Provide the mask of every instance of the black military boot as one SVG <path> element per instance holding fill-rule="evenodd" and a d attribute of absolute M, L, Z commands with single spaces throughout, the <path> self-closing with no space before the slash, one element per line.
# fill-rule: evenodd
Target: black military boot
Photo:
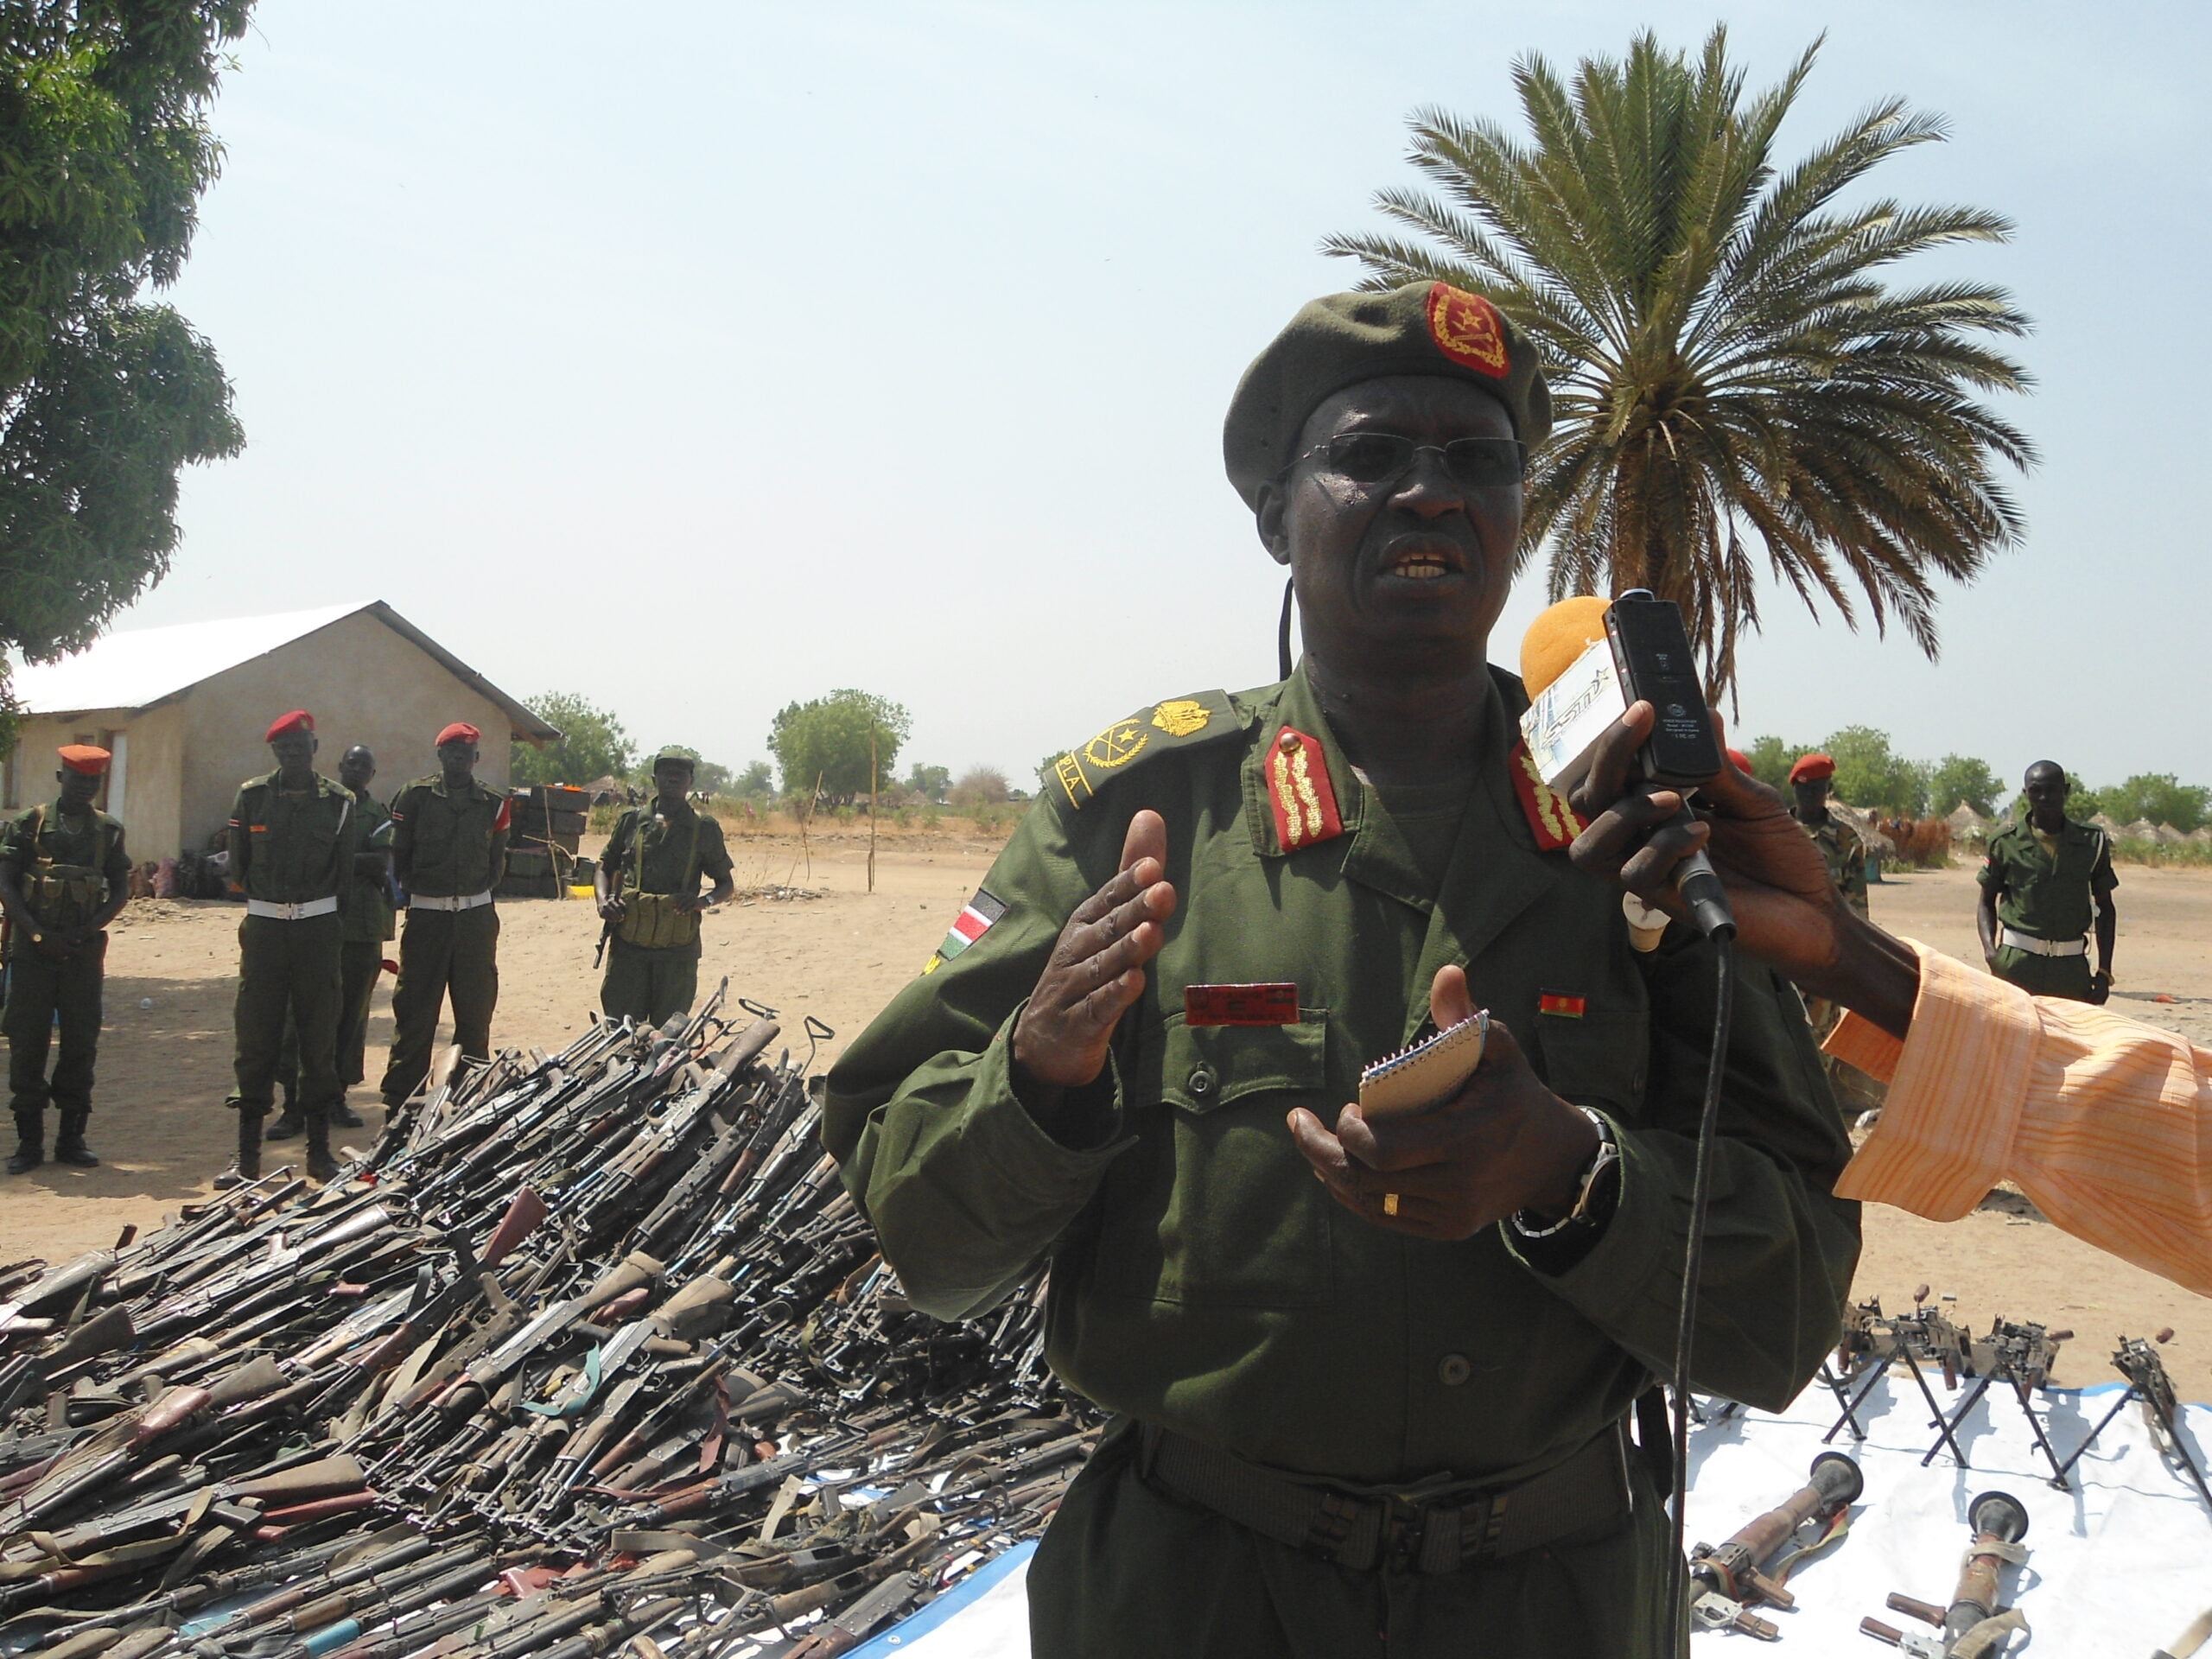
<path fill-rule="evenodd" d="M 260 1179 L 260 1155 L 264 1109 L 246 1110 L 242 1105 L 238 1109 L 237 1154 L 234 1167 L 215 1177 L 213 1185 L 219 1190 L 229 1190 Z"/>
<path fill-rule="evenodd" d="M 340 1167 L 332 1156 L 329 1141 L 329 1120 L 324 1109 L 309 1110 L 305 1118 L 306 1141 L 305 1170 L 309 1178 L 319 1183 L 326 1183 L 336 1179 Z"/>
<path fill-rule="evenodd" d="M 350 1108 L 342 1096 L 339 1102 L 329 1109 L 329 1122 L 334 1127 L 345 1128 L 357 1128 L 365 1127 L 365 1120 Z"/>
<path fill-rule="evenodd" d="M 296 1105 L 291 1092 L 287 1089 L 283 1094 L 282 1109 L 275 1122 L 268 1126 L 264 1135 L 264 1140 L 273 1142 L 296 1138 L 304 1131 L 304 1120 Z"/>
<path fill-rule="evenodd" d="M 87 1145 L 84 1137 L 89 1117 L 89 1109 L 71 1109 L 61 1111 L 54 1154 L 56 1162 L 79 1168 L 98 1167 L 100 1160 Z"/>
<path fill-rule="evenodd" d="M 44 1163 L 43 1109 L 17 1109 L 14 1114 L 19 1141 L 17 1148 L 6 1162 L 6 1172 L 12 1176 L 25 1173 Z"/>

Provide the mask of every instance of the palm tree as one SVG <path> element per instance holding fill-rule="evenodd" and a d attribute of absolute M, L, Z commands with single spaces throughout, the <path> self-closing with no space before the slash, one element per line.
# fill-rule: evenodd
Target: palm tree
<path fill-rule="evenodd" d="M 1641 34 L 1624 62 L 1585 59 L 1569 88 L 1541 58 L 1517 61 L 1514 79 L 1535 143 L 1525 146 L 1497 124 L 1429 108 L 1414 113 L 1411 160 L 1435 188 L 1381 191 L 1377 207 L 1420 240 L 1376 233 L 1329 237 L 1323 251 L 1363 261 L 1369 289 L 1437 278 L 1486 293 L 1531 334 L 1545 358 L 1558 416 L 1554 435 L 1530 462 L 1522 562 L 1548 538 L 1552 595 L 1646 587 L 1682 603 L 1713 696 L 1733 690 L 1738 643 L 1759 620 L 1758 543 L 1770 570 L 1817 615 L 1824 599 L 1855 629 L 1862 607 L 1880 635 L 1893 617 L 1932 660 L 1937 654 L 1936 577 L 1968 580 L 2022 532 L 2023 518 L 1995 464 L 2031 465 L 2033 444 L 1974 395 L 2027 389 L 2027 372 L 1978 337 L 2024 334 L 2031 325 L 2001 287 L 1955 282 L 1891 289 L 1881 268 L 1932 246 L 2009 239 L 2010 222 L 1984 209 L 1840 200 L 1885 157 L 1946 136 L 1942 119 L 1885 99 L 1791 167 L 1777 161 L 1775 135 L 1814 66 L 1817 40 L 1780 84 L 1748 99 L 1716 28 L 1695 63 Z"/>

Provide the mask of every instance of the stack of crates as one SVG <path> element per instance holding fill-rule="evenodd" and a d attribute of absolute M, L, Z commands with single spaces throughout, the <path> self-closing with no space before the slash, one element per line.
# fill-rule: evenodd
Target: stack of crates
<path fill-rule="evenodd" d="M 553 899 L 562 897 L 567 874 L 575 863 L 588 816 L 588 797 L 583 790 L 563 784 L 519 787 L 511 791 L 512 828 L 507 872 L 496 893 L 499 899 Z"/>

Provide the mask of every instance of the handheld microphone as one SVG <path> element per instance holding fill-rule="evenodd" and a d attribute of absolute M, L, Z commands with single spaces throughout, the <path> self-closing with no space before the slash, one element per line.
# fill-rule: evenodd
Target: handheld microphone
<path fill-rule="evenodd" d="M 1522 672 L 1531 702 L 1520 723 L 1532 758 L 1548 785 L 1565 792 L 1587 775 L 1599 739 L 1638 700 L 1651 702 L 1656 716 L 1653 731 L 1637 754 L 1643 780 L 1688 791 L 1716 775 L 1726 765 L 1697 676 L 1694 657 L 1677 605 L 1637 588 L 1611 603 L 1591 594 L 1570 598 L 1551 606 L 1533 622 L 1522 645 Z M 1674 880 L 1701 936 L 1712 940 L 1732 938 L 1736 929 L 1721 881 L 1701 849 L 1681 864 Z M 1694 823 L 1686 801 L 1672 823 Z"/>

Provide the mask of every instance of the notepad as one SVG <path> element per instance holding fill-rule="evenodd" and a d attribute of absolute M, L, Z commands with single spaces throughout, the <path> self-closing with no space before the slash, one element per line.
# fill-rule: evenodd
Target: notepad
<path fill-rule="evenodd" d="M 1479 1065 L 1485 1045 L 1489 1015 L 1484 1010 L 1367 1066 L 1361 1074 L 1358 1101 L 1363 1116 L 1372 1119 L 1420 1112 L 1439 1105 L 1458 1093 Z"/>

